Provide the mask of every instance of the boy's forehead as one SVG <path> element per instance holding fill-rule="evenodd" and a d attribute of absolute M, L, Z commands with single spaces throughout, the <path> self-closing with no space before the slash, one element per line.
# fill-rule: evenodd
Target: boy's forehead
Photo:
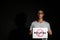
<path fill-rule="evenodd" d="M 43 11 L 39 11 L 38 14 L 44 14 L 44 12 Z"/>
<path fill-rule="evenodd" d="M 41 13 L 44 11 L 39 11 Z"/>

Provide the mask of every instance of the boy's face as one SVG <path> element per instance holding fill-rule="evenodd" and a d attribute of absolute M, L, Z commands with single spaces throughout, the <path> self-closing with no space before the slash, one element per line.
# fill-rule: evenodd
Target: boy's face
<path fill-rule="evenodd" d="M 39 19 L 43 18 L 44 14 L 44 12 L 40 10 L 39 12 L 38 10 L 38 15 Z"/>

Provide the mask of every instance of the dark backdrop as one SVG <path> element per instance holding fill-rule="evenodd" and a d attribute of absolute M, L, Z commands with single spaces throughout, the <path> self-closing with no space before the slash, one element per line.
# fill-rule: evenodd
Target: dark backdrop
<path fill-rule="evenodd" d="M 53 32 L 53 36 L 52 34 L 51 39 L 55 39 L 58 38 L 59 37 L 59 16 L 58 15 L 60 14 L 56 14 L 52 11 L 55 10 L 52 8 L 54 8 L 53 4 L 54 6 L 53 1 L 45 1 L 47 0 L 39 1 L 28 1 L 30 0 L 26 1 L 21 0 L 23 1 L 8 1 L 4 0 L 6 1 L 2 1 L 1 6 L 1 20 L 0 18 L 1 22 L 1 40 L 12 40 L 25 39 L 30 39 L 30 38 L 28 34 L 29 27 L 32 21 L 35 20 L 36 14 L 36 10 L 41 8 L 44 9 L 45 13 L 45 18 L 46 16 L 45 20 L 49 22 L 51 24 L 51 28 Z M 57 35 L 56 36 L 56 34 L 57 34 Z M 57 36 L 58 36 L 58 37 L 57 37 Z"/>

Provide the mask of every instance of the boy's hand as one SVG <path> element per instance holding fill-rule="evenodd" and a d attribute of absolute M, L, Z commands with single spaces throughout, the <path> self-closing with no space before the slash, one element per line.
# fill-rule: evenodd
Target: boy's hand
<path fill-rule="evenodd" d="M 32 31 L 31 32 L 30 30 L 29 35 L 32 35 Z"/>
<path fill-rule="evenodd" d="M 29 35 L 33 34 L 31 33 L 30 31 Z"/>
<path fill-rule="evenodd" d="M 48 30 L 49 35 L 52 35 L 52 31 L 50 30 Z"/>

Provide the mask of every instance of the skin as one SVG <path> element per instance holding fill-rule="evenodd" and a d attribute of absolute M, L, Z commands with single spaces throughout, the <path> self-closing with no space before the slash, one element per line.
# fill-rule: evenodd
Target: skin
<path fill-rule="evenodd" d="M 38 13 L 38 18 L 39 16 L 38 22 L 42 23 L 43 22 L 44 12 L 41 10 L 39 10 Z M 52 29 L 48 30 L 48 34 L 51 35 L 52 35 L 52 30 L 50 30 Z M 31 29 L 29 34 L 31 35 L 32 34 L 32 30 Z"/>

